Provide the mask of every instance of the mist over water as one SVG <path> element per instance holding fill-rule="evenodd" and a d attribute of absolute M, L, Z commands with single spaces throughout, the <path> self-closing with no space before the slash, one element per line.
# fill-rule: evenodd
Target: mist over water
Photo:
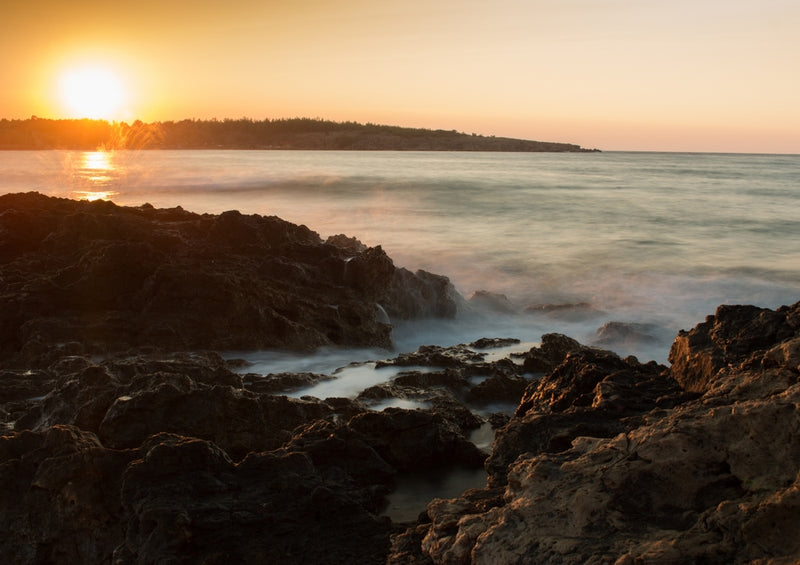
<path fill-rule="evenodd" d="M 197 213 L 218 213 L 229 210 L 275 216 L 310 227 L 323 237 L 343 233 L 384 248 L 397 265 L 447 275 L 466 300 L 475 291 L 490 291 L 489 301 L 465 301 L 457 318 L 396 323 L 393 332 L 394 350 L 324 348 L 311 355 L 279 351 L 223 352 L 250 362 L 242 371 L 255 373 L 308 372 L 334 376 L 309 387 L 291 392 L 291 396 L 354 397 L 366 388 L 392 379 L 403 367 L 375 368 L 374 362 L 429 344 L 448 345 L 471 342 L 483 337 L 515 337 L 520 345 L 487 354 L 493 358 L 514 351 L 526 351 L 547 332 L 557 332 L 628 355 L 665 362 L 676 331 L 693 327 L 720 304 L 751 304 L 773 308 L 800 300 L 800 156 L 637 153 L 544 154 L 254 151 L 144 151 L 88 152 L 42 151 L 38 152 L 0 152 L 0 186 L 4 192 L 37 191 L 54 196 L 109 199 L 121 205 L 179 206 Z M 457 496 L 467 488 L 485 485 L 484 470 L 444 469 L 439 472 L 399 477 L 385 513 L 396 521 L 413 521 L 433 497 Z M 424 400 L 389 399 L 369 406 L 377 411 L 388 406 L 421 407 Z M 488 452 L 494 433 L 487 423 L 470 439 Z M 477 413 L 512 412 L 514 406 L 489 406 Z M 606 323 L 623 333 L 597 333 Z"/>
<path fill-rule="evenodd" d="M 772 308 L 800 300 L 800 186 L 800 156 L 639 153 L 590 153 L 586 154 L 240 151 L 118 151 L 93 157 L 79 151 L 0 152 L 0 179 L 4 193 L 34 190 L 54 196 L 109 198 L 121 205 L 181 206 L 189 211 L 217 213 L 227 210 L 272 215 L 310 227 L 324 237 L 342 232 L 370 245 L 381 245 L 397 265 L 447 275 L 466 299 L 477 289 L 505 295 L 516 314 L 470 307 L 457 320 L 399 324 L 395 330 L 396 349 L 403 352 L 422 344 L 452 344 L 484 337 L 516 337 L 524 341 L 538 341 L 542 333 L 558 331 L 590 344 L 598 339 L 597 330 L 608 322 L 636 323 L 640 334 L 605 345 L 621 354 L 664 362 L 676 330 L 691 328 L 720 304 L 748 303 Z M 378 358 L 382 352 L 368 351 L 365 358 Z"/>

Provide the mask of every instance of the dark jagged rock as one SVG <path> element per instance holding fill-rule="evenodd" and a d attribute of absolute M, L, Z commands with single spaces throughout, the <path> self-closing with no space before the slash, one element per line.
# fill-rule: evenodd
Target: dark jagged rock
<path fill-rule="evenodd" d="M 236 212 L 204 217 L 177 209 L 120 208 L 108 202 L 80 203 L 30 194 L 0 196 L 0 418 L 0 554 L 11 563 L 148 563 L 152 562 L 389 563 L 788 563 L 800 560 L 800 303 L 774 310 L 745 306 L 722 306 L 702 324 L 678 335 L 670 353 L 671 368 L 585 346 L 563 335 L 545 334 L 541 345 L 513 359 L 494 361 L 481 349 L 507 343 L 489 339 L 447 348 L 429 346 L 379 364 L 410 368 L 390 381 L 367 390 L 359 398 L 293 399 L 273 393 L 319 380 L 314 374 L 240 375 L 207 347 L 384 343 L 390 329 L 382 315 L 450 315 L 458 301 L 446 278 L 396 269 L 380 248 L 366 248 L 343 235 L 324 243 L 306 227 Z M 381 516 L 389 493 L 404 475 L 483 465 L 489 474 L 487 485 L 452 499 L 434 499 L 419 520 L 404 532 Z M 490 458 L 465 438 L 486 421 L 469 407 L 512 401 L 516 412 L 489 416 L 495 439 Z M 425 401 L 425 409 L 369 411 L 370 401 L 391 397 Z M 174 353 L 191 344 L 203 344 L 196 353 Z"/>
<path fill-rule="evenodd" d="M 0 438 L 0 498 L 3 502 L 0 514 L 0 530 L 4 535 L 1 544 L 4 561 L 11 563 L 107 563 L 116 546 L 123 540 L 126 528 L 119 496 L 123 471 L 136 456 L 136 451 L 117 451 L 105 449 L 94 434 L 69 426 L 56 426 L 44 432 L 25 431 Z"/>
<path fill-rule="evenodd" d="M 493 375 L 480 382 L 470 389 L 467 397 L 467 401 L 472 404 L 478 406 L 484 406 L 494 404 L 516 404 L 530 383 L 530 380 L 519 375 L 509 372 L 495 372 Z"/>
<path fill-rule="evenodd" d="M 0 405 L 14 401 L 21 401 L 35 397 L 44 396 L 53 386 L 55 379 L 52 373 L 48 371 L 42 370 L 33 371 L 29 370 L 6 371 L 0 370 Z"/>
<path fill-rule="evenodd" d="M 51 355 L 53 360 L 66 354 L 85 354 L 156 345 L 165 350 L 211 349 L 224 350 L 276 347 L 306 349 L 328 344 L 389 347 L 391 330 L 375 304 L 381 304 L 392 318 L 455 315 L 455 292 L 446 277 L 396 268 L 380 247 L 364 249 L 340 237 L 325 244 L 315 232 L 276 218 L 229 211 L 216 216 L 192 214 L 181 209 L 157 210 L 151 206 L 121 207 L 105 201 L 89 202 L 52 198 L 32 193 L 0 195 L 0 261 L 3 273 L 0 289 L 0 354 L 27 365 Z M 76 343 L 76 351 L 52 352 L 53 344 Z"/>
<path fill-rule="evenodd" d="M 16 563 L 143 563 L 165 562 L 308 563 L 333 564 L 347 562 L 383 564 L 388 548 L 389 521 L 376 516 L 358 501 L 370 499 L 369 490 L 343 478 L 324 474 L 304 452 L 288 451 L 253 453 L 235 465 L 223 450 L 207 441 L 161 433 L 152 437 L 138 449 L 118 451 L 105 448 L 93 434 L 66 426 L 57 426 L 45 432 L 22 432 L 0 439 L 0 486 L 3 503 L 0 526 L 6 535 L 0 544 L 6 561 Z"/>
<path fill-rule="evenodd" d="M 504 497 L 492 508 L 476 508 L 469 502 L 474 495 L 430 503 L 425 519 L 394 538 L 388 562 L 441 563 L 687 563 L 790 563 L 800 559 L 800 440 L 794 432 L 800 425 L 800 303 L 774 311 L 751 307 L 725 307 L 691 331 L 680 333 L 673 347 L 671 369 L 593 349 L 575 347 L 552 372 L 528 387 L 513 419 L 496 433 L 492 456 L 487 462 L 490 478 L 488 492 L 504 487 Z"/>
<path fill-rule="evenodd" d="M 372 404 L 389 399 L 398 399 L 416 401 L 421 403 L 428 404 L 440 398 L 454 399 L 463 395 L 469 388 L 469 382 L 458 370 L 450 369 L 442 371 L 409 371 L 400 373 L 390 381 L 366 388 L 358 394 L 357 399 L 368 404 Z"/>
<path fill-rule="evenodd" d="M 381 303 L 391 318 L 404 319 L 423 318 L 428 317 L 451 318 L 456 315 L 458 305 L 462 300 L 447 277 L 420 270 L 413 273 L 403 268 L 399 268 L 395 272 L 390 289 L 385 299 Z"/>
<path fill-rule="evenodd" d="M 431 407 L 431 411 L 435 414 L 439 415 L 456 426 L 464 436 L 479 428 L 484 424 L 485 420 L 481 417 L 477 415 L 466 405 L 460 401 L 453 395 L 442 395 L 435 395 L 430 401 Z"/>
<path fill-rule="evenodd" d="M 507 346 L 520 342 L 515 339 L 483 338 L 475 342 L 446 347 L 436 346 L 422 346 L 413 352 L 401 354 L 392 359 L 380 361 L 375 366 L 379 368 L 389 366 L 414 367 L 433 367 L 443 369 L 439 371 L 408 371 L 397 376 L 389 383 L 369 388 L 361 394 L 365 398 L 400 398 L 431 399 L 430 390 L 434 388 L 447 389 L 452 396 L 475 408 L 496 404 L 517 404 L 530 379 L 522 376 L 523 368 L 508 357 L 493 361 L 486 361 L 487 352 L 476 350 Z"/>
<path fill-rule="evenodd" d="M 606 323 L 597 330 L 596 344 L 608 347 L 620 344 L 652 343 L 658 341 L 658 334 L 664 331 L 655 324 L 636 323 L 630 322 L 611 321 Z"/>
<path fill-rule="evenodd" d="M 306 401 L 245 390 L 240 376 L 229 371 L 220 356 L 195 354 L 191 356 L 163 358 L 143 357 L 113 359 L 63 375 L 49 394 L 15 422 L 15 429 L 47 430 L 55 425 L 74 425 L 96 434 L 108 448 L 136 448 L 151 434 L 167 432 L 209 440 L 221 447 L 236 460 L 243 459 L 249 452 L 276 449 L 289 440 L 293 429 L 311 420 L 328 417 L 340 409 L 327 403 Z"/>
<path fill-rule="evenodd" d="M 390 409 L 377 414 L 348 399 L 300 400 L 243 390 L 240 376 L 231 373 L 223 360 L 211 353 L 186 356 L 144 356 L 113 358 L 96 365 L 73 364 L 75 371 L 61 376 L 50 394 L 15 424 L 15 430 L 0 438 L 0 478 L 4 479 L 3 514 L 17 521 L 3 531 L 16 533 L 0 543 L 0 551 L 21 563 L 48 562 L 64 555 L 68 562 L 103 563 L 112 559 L 119 563 L 152 562 L 174 559 L 212 562 L 224 555 L 236 562 L 312 563 L 382 562 L 387 552 L 391 522 L 379 516 L 397 473 L 454 465 L 480 467 L 486 455 L 465 439 L 462 427 L 436 412 Z M 76 507 L 74 497 L 86 497 Z"/>
<path fill-rule="evenodd" d="M 400 471 L 418 471 L 436 467 L 459 465 L 471 467 L 481 467 L 486 456 L 471 443 L 466 440 L 460 430 L 438 414 L 425 411 L 388 408 L 380 413 L 368 412 L 355 416 L 347 426 L 370 438 L 370 444 L 387 462 Z"/>
<path fill-rule="evenodd" d="M 356 238 L 348 236 L 344 234 L 337 234 L 327 237 L 326 243 L 340 247 L 354 253 L 360 253 L 367 250 L 367 246 Z"/>
<path fill-rule="evenodd" d="M 489 311 L 507 314 L 512 314 L 517 312 L 518 308 L 510 301 L 506 295 L 483 290 L 473 292 L 469 299 L 469 304 L 476 307 Z"/>
<path fill-rule="evenodd" d="M 563 412 L 571 408 L 591 407 L 623 412 L 631 408 L 636 411 L 651 408 L 656 398 L 678 390 L 677 383 L 661 375 L 666 372 L 666 368 L 653 362 L 643 365 L 631 358 L 622 359 L 612 352 L 601 350 L 584 348 L 568 354 L 564 361 L 547 376 L 529 385 L 517 408 L 516 415 L 522 417 L 529 413 L 548 413 Z M 630 390 L 622 390 L 626 385 Z"/>
<path fill-rule="evenodd" d="M 627 431 L 639 423 L 635 417 L 660 407 L 671 407 L 683 401 L 686 396 L 675 381 L 668 377 L 666 368 L 653 362 L 643 365 L 631 359 L 622 359 L 608 351 L 584 348 L 570 354 L 551 374 L 528 385 L 517 408 L 515 416 L 498 437 L 487 465 L 493 483 L 502 484 L 506 479 L 505 470 L 520 455 L 526 453 L 554 453 L 569 449 L 576 438 L 583 436 L 608 438 Z"/>
<path fill-rule="evenodd" d="M 327 484 L 308 456 L 295 452 L 253 453 L 236 466 L 214 443 L 163 434 L 153 437 L 142 449 L 143 457 L 129 465 L 123 476 L 121 499 L 128 520 L 125 540 L 115 551 L 114 560 L 119 563 L 162 562 L 168 560 L 188 562 L 295 563 L 299 562 L 333 564 L 350 560 L 366 563 L 380 563 L 385 552 L 388 523 L 377 518 L 332 485 Z"/>
<path fill-rule="evenodd" d="M 162 431 L 209 439 L 225 449 L 233 459 L 239 460 L 249 452 L 276 449 L 291 437 L 291 430 L 309 420 L 326 417 L 334 411 L 322 403 L 294 400 L 279 396 L 258 395 L 221 386 L 183 391 L 173 387 L 162 385 L 151 391 L 117 398 L 107 411 L 99 427 L 99 435 L 109 447 L 128 447 L 137 446 L 152 434 Z"/>
<path fill-rule="evenodd" d="M 305 454 L 314 464 L 323 478 L 329 479 L 331 484 L 343 483 L 344 488 L 357 491 L 363 485 L 370 485 L 369 493 L 358 495 L 366 506 L 377 512 L 383 501 L 381 496 L 387 492 L 398 471 L 381 456 L 372 446 L 368 436 L 352 428 L 348 422 L 338 424 L 330 421 L 316 420 L 298 428 L 292 438 L 282 449 L 282 453 L 296 452 Z"/>
<path fill-rule="evenodd" d="M 404 387 L 414 389 L 421 391 L 428 390 L 432 388 L 445 388 L 457 393 L 463 392 L 469 387 L 469 383 L 464 374 L 460 371 L 454 368 L 447 368 L 441 371 L 407 371 L 399 373 L 390 383 L 395 387 Z"/>
<path fill-rule="evenodd" d="M 358 401 L 347 399 L 291 399 L 257 390 L 254 375 L 237 376 L 218 354 L 200 352 L 191 354 L 128 354 L 97 362 L 77 357 L 65 358 L 50 369 L 59 374 L 49 395 L 31 405 L 0 441 L 0 476 L 21 495 L 5 496 L 4 511 L 17 522 L 6 530 L 16 534 L 0 543 L 0 551 L 23 563 L 49 562 L 65 556 L 69 562 L 127 563 L 181 560 L 214 562 L 224 556 L 236 562 L 314 563 L 383 562 L 388 551 L 391 522 L 380 516 L 398 475 L 452 467 L 481 468 L 486 456 L 465 435 L 483 423 L 451 394 L 430 382 L 431 410 L 390 409 L 370 413 Z M 97 492 L 70 510 L 75 498 L 95 488 Z M 417 381 L 418 391 L 426 390 L 426 383 Z M 65 449 L 73 459 L 61 459 Z M 86 524 L 104 524 L 91 530 Z M 106 497 L 117 496 L 111 505 Z"/>
<path fill-rule="evenodd" d="M 721 305 L 713 316 L 707 317 L 705 321 L 688 332 L 682 330 L 671 347 L 669 358 L 675 378 L 688 390 L 706 392 L 720 370 L 732 364 L 740 364 L 750 356 L 760 357 L 770 348 L 797 334 L 800 329 L 800 315 L 797 308 L 782 307 L 775 311 L 751 306 L 737 306 Z"/>
<path fill-rule="evenodd" d="M 415 352 L 403 353 L 393 359 L 378 362 L 377 367 L 392 366 L 414 366 L 437 367 L 461 367 L 466 364 L 483 361 L 485 353 L 476 352 L 465 345 L 458 345 L 449 347 L 435 346 L 421 346 Z"/>
<path fill-rule="evenodd" d="M 309 387 L 322 381 L 331 380 L 335 377 L 311 373 L 279 373 L 275 374 L 262 375 L 256 374 L 242 376 L 243 387 L 250 391 L 262 394 L 276 394 L 294 391 Z"/>
<path fill-rule="evenodd" d="M 400 399 L 417 403 L 425 409 L 443 418 L 454 425 L 465 435 L 481 426 L 485 420 L 472 412 L 463 399 L 469 395 L 470 383 L 459 370 L 447 369 L 443 371 L 431 372 L 412 371 L 401 373 L 390 382 L 370 387 L 359 393 L 357 399 L 370 407 L 390 399 Z"/>
<path fill-rule="evenodd" d="M 540 346 L 532 348 L 528 353 L 523 356 L 523 367 L 526 372 L 535 373 L 546 373 L 551 371 L 563 361 L 570 352 L 583 350 L 585 347 L 575 340 L 561 334 L 549 333 L 542 336 Z"/>
<path fill-rule="evenodd" d="M 520 340 L 515 338 L 481 338 L 468 344 L 469 347 L 480 349 L 489 349 L 510 346 L 515 345 L 520 343 Z"/>

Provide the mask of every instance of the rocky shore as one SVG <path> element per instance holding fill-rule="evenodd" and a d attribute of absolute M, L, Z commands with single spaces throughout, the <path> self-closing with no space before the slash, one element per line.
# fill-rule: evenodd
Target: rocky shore
<path fill-rule="evenodd" d="M 0 355 L 24 366 L 68 353 L 93 355 L 142 348 L 170 351 L 204 349 L 219 350 L 285 348 L 310 350 L 327 345 L 391 346 L 391 328 L 386 319 L 456 315 L 456 294 L 446 277 L 396 268 L 380 247 L 368 249 L 356 240 L 342 235 L 322 241 L 317 233 L 274 217 L 248 216 L 232 210 L 218 215 L 198 215 L 179 208 L 155 210 L 152 206 L 120 207 L 106 201 L 71 201 L 31 193 L 0 196 L 0 259 L 2 271 Z"/>
<path fill-rule="evenodd" d="M 312 230 L 272 218 L 229 212 L 217 216 L 49 198 L 33 193 L 0 196 L 0 533 L 0 552 L 8 563 L 389 563 L 393 564 L 662 563 L 796 563 L 800 555 L 800 303 L 772 310 L 748 306 L 723 306 L 696 327 L 676 335 L 667 367 L 587 346 L 560 334 L 544 334 L 540 345 L 513 355 L 493 354 L 516 340 L 489 338 L 449 348 L 428 346 L 409 353 L 391 353 L 367 370 L 394 370 L 394 377 L 351 398 L 292 397 L 290 393 L 331 376 L 302 373 L 255 374 L 244 361 L 223 358 L 217 351 L 278 348 L 310 351 L 319 346 L 391 346 L 391 319 L 456 316 L 460 300 L 445 277 L 397 268 L 380 248 L 367 248 L 345 235 L 322 240 Z M 406 477 L 484 468 L 487 480 L 455 498 L 433 498 L 412 521 L 394 522 L 387 514 L 388 497 Z M 470 441 L 473 431 L 491 428 L 495 434 L 490 452 Z M 386 400 L 401 400 L 417 407 L 374 409 Z"/>

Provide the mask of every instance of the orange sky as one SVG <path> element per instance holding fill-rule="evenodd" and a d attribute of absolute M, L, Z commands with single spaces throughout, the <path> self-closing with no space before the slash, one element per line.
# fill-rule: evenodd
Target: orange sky
<path fill-rule="evenodd" d="M 800 3 L 795 0 L 510 0 L 405 0 L 399 3 L 376 0 L 225 0 L 153 0 L 123 1 L 3 0 L 0 48 L 0 118 L 78 117 L 64 105 L 58 82 L 72 69 L 98 65 L 114 71 L 126 96 L 112 119 L 149 121 L 190 118 L 278 118 L 299 116 L 433 128 L 572 143 L 609 150 L 723 151 L 800 153 Z"/>

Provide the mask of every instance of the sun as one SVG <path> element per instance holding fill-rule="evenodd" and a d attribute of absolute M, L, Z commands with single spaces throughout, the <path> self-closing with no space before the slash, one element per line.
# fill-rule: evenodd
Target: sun
<path fill-rule="evenodd" d="M 100 66 L 86 66 L 67 70 L 61 76 L 59 94 L 61 103 L 70 117 L 112 120 L 118 118 L 123 111 L 126 100 L 125 91 L 118 75 L 108 68 Z"/>

